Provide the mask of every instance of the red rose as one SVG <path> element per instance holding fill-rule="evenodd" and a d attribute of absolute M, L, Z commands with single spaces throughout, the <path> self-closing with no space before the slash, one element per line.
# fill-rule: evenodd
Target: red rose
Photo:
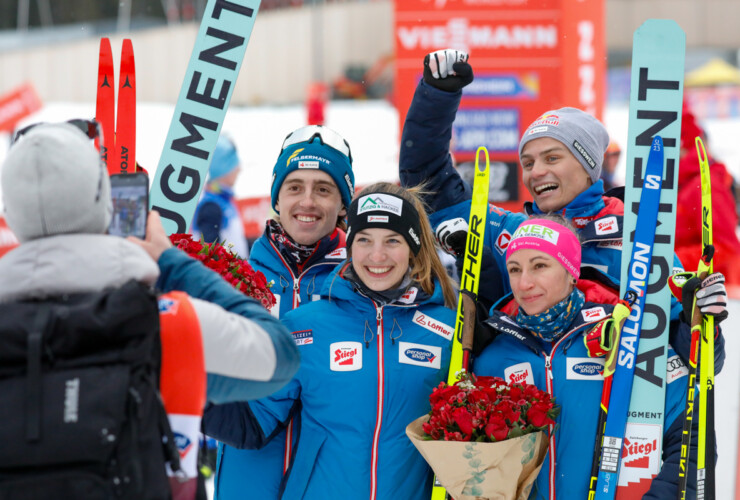
<path fill-rule="evenodd" d="M 465 408 L 456 408 L 453 414 L 453 417 L 458 426 L 463 433 L 468 436 L 471 436 L 473 432 L 473 417 L 469 411 Z"/>

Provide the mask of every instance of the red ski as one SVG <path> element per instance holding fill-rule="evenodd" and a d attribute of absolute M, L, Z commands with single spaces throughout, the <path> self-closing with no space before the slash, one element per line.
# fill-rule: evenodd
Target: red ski
<path fill-rule="evenodd" d="M 103 133 L 103 145 L 96 139 L 96 144 L 107 167 L 109 174 L 116 173 L 116 168 L 114 159 L 115 129 L 115 87 L 113 55 L 109 38 L 102 38 L 100 42 L 96 108 L 96 119 L 101 126 Z"/>
<path fill-rule="evenodd" d="M 117 173 L 132 173 L 136 171 L 136 162 L 135 158 L 136 146 L 136 86 L 134 53 L 131 39 L 124 39 L 122 48 L 120 65 L 117 110 L 116 135 L 115 143 L 117 163 Z"/>

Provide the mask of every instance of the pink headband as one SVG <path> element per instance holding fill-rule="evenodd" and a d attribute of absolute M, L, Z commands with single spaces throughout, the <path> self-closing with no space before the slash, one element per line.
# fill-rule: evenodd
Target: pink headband
<path fill-rule="evenodd" d="M 581 247 L 577 237 L 566 227 L 553 221 L 545 219 L 531 219 L 521 224 L 515 232 L 507 248 L 506 259 L 508 260 L 514 252 L 527 248 L 542 251 L 553 257 L 575 278 L 579 278 L 581 261 Z"/>

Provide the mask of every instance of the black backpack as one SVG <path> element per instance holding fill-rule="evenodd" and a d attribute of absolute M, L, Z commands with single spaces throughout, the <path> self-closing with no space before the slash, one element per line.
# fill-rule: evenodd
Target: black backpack
<path fill-rule="evenodd" d="M 158 389 L 161 358 L 158 305 L 155 294 L 145 285 L 132 281 L 121 287 L 97 293 L 59 297 L 42 302 L 26 301 L 0 305 L 0 500 L 99 499 L 168 499 L 171 495 L 165 467 L 166 462 L 175 470 L 179 469 L 179 458 Z"/>

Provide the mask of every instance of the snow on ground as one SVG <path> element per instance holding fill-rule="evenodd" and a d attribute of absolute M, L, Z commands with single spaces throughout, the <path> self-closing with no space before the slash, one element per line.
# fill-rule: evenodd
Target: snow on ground
<path fill-rule="evenodd" d="M 221 131 L 234 139 L 242 161 L 243 169 L 235 187 L 237 198 L 264 196 L 269 195 L 272 168 L 278 156 L 283 141 L 289 132 L 305 125 L 305 109 L 301 106 L 247 108 L 230 107 Z M 340 132 L 351 146 L 357 185 L 366 185 L 375 181 L 385 180 L 392 181 L 397 179 L 399 125 L 397 111 L 387 101 L 361 101 L 357 102 L 336 102 L 327 106 L 326 125 Z M 153 176 L 164 145 L 174 109 L 172 105 L 153 103 L 138 103 L 137 108 L 137 161 Z M 88 118 L 94 116 L 94 106 L 75 103 L 53 103 L 45 106 L 42 110 L 23 121 L 22 125 L 43 121 L 61 121 L 72 118 Z M 0 163 L 5 158 L 9 141 L 6 134 L 0 134 Z"/>
<path fill-rule="evenodd" d="M 352 146 L 356 184 L 362 185 L 381 180 L 396 180 L 399 145 L 398 114 L 391 105 L 384 101 L 332 102 L 327 108 L 327 125 L 339 131 Z M 303 106 L 248 108 L 230 107 L 222 130 L 235 140 L 243 163 L 243 171 L 235 188 L 238 198 L 269 195 L 272 168 L 285 135 L 306 123 Z M 721 432 L 718 439 L 717 499 L 733 499 L 738 437 L 738 417 L 740 410 L 740 300 L 731 301 L 730 318 L 722 325 L 725 332 L 727 358 L 723 371 L 716 379 L 716 405 L 717 425 Z M 173 105 L 140 102 L 137 107 L 137 159 L 153 175 L 162 150 L 173 112 Z M 709 135 L 709 147 L 715 158 L 724 162 L 736 179 L 740 180 L 740 147 L 736 139 L 740 136 L 740 119 L 727 120 L 707 120 L 702 122 Z M 25 120 L 23 124 L 94 116 L 94 106 L 75 103 L 49 103 L 40 112 Z M 610 134 L 624 149 L 627 142 L 627 106 L 612 106 L 605 111 L 605 122 Z M 0 134 L 0 164 L 4 160 L 9 142 L 7 135 Z M 618 177 L 624 178 L 625 153 L 618 168 Z"/>

